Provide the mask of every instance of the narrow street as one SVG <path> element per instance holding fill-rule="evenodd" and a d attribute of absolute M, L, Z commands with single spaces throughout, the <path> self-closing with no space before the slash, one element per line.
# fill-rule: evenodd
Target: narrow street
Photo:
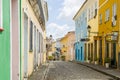
<path fill-rule="evenodd" d="M 46 80 L 115 80 L 113 79 L 112 78 L 108 76 L 93 70 L 85 66 L 78 64 L 70 62 L 56 61 L 52 62 L 50 62 Z"/>

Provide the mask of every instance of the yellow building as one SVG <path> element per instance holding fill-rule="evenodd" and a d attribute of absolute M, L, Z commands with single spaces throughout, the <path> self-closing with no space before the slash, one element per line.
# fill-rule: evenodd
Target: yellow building
<path fill-rule="evenodd" d="M 63 36 L 65 37 L 61 38 L 60 42 L 61 46 L 61 55 L 62 55 L 66 56 L 65 60 L 67 60 L 67 36 Z"/>
<path fill-rule="evenodd" d="M 94 38 L 98 35 L 97 31 L 98 33 L 98 6 L 99 0 L 91 0 L 93 1 L 88 0 L 86 4 L 87 4 L 87 22 L 88 28 L 87 26 L 88 31 L 88 35 L 89 41 L 86 42 L 85 47 L 85 54 L 86 56 L 85 57 L 86 61 L 91 60 L 91 62 L 94 62 L 97 58 L 98 51 L 97 53 L 98 49 L 98 44 L 97 46 L 98 43 L 96 39 Z"/>
<path fill-rule="evenodd" d="M 67 61 L 75 59 L 75 57 L 74 53 L 75 55 L 74 50 L 75 36 L 75 32 L 73 31 L 68 32 L 60 41 L 61 45 L 61 51 L 62 55 L 65 55 L 65 60 Z"/>
<path fill-rule="evenodd" d="M 99 58 L 101 58 L 101 61 L 104 66 L 104 63 L 106 58 L 110 58 L 111 60 L 111 66 L 114 67 L 120 67 L 120 52 L 119 54 L 120 50 L 119 52 L 120 48 L 120 34 L 118 34 L 120 31 L 120 9 L 119 11 L 120 7 L 120 0 L 99 0 L 99 20 L 98 18 L 99 22 L 99 38 L 98 36 L 99 40 Z"/>
<path fill-rule="evenodd" d="M 21 30 L 22 28 L 21 32 L 22 38 L 21 37 L 22 43 L 21 45 L 22 49 L 21 53 L 22 55 L 22 62 L 21 60 L 22 66 L 21 64 L 22 70 L 22 80 L 23 80 L 29 77 L 32 73 L 32 72 L 37 70 L 39 66 L 39 65 L 43 63 L 43 61 L 45 61 L 44 57 L 45 52 L 46 48 L 45 50 L 46 45 L 45 43 L 46 35 L 46 31 L 45 26 L 47 20 L 48 20 L 47 3 L 43 0 L 42 2 L 41 0 L 37 2 L 36 0 L 33 1 L 29 0 L 22 0 L 21 11 L 22 9 L 22 22 L 21 27 L 22 25 Z M 40 8 L 41 6 L 42 10 L 40 10 L 39 6 Z M 36 3 L 37 4 L 32 4 L 32 3 Z M 42 4 L 39 4 L 40 3 Z"/>
<path fill-rule="evenodd" d="M 52 42 L 52 52 L 55 53 L 56 51 L 56 42 L 54 42 L 56 41 Z"/>
<path fill-rule="evenodd" d="M 75 51 L 74 47 L 75 39 L 75 31 L 71 31 L 70 33 L 69 31 L 67 35 L 68 39 L 67 43 L 68 49 L 67 47 L 68 60 L 73 61 L 71 60 L 75 60 Z"/>

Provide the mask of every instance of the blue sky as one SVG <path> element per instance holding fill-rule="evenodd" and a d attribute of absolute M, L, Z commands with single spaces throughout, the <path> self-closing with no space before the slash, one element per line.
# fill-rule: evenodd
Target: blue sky
<path fill-rule="evenodd" d="M 47 31 L 47 36 L 52 35 L 53 35 L 54 40 L 55 39 L 63 37 L 68 31 L 72 31 L 75 30 L 75 25 L 73 20 L 72 19 L 75 14 L 81 6 L 82 4 L 85 0 L 46 0 L 48 3 L 48 7 L 49 19 L 47 23 L 47 29 L 46 27 Z"/>

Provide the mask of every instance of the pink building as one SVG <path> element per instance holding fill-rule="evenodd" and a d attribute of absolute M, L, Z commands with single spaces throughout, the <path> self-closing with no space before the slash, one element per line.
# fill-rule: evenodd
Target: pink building
<path fill-rule="evenodd" d="M 67 44 L 68 48 L 67 49 L 68 60 L 72 61 L 73 60 L 75 59 L 75 52 L 74 48 L 75 38 L 75 31 L 70 31 L 70 33 L 69 31 L 67 35 L 68 37 L 67 41 L 68 39 Z"/>

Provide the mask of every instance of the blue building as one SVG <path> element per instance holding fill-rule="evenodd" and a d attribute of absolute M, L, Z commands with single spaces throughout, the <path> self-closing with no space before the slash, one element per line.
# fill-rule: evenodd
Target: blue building
<path fill-rule="evenodd" d="M 87 42 L 87 9 L 85 8 L 86 4 L 85 5 L 86 1 L 85 1 L 81 8 L 79 10 L 76 14 L 73 19 L 75 22 L 75 33 L 76 37 L 75 50 L 75 57 L 76 61 L 80 61 L 83 62 L 84 60 L 84 58 L 85 54 L 84 56 L 85 50 L 85 46 L 84 48 L 85 44 L 86 40 Z"/>

